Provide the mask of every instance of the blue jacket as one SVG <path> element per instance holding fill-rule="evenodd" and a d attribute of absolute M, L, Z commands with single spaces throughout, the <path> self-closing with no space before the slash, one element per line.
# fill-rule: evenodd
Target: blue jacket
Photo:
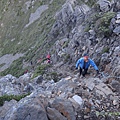
<path fill-rule="evenodd" d="M 98 70 L 98 68 L 94 62 L 94 61 L 90 59 L 89 58 L 87 63 L 86 61 L 85 69 L 88 69 L 90 65 L 94 67 L 95 70 Z M 76 64 L 76 68 L 78 68 L 79 65 L 83 70 L 84 64 L 84 58 L 80 58 L 77 62 Z"/>

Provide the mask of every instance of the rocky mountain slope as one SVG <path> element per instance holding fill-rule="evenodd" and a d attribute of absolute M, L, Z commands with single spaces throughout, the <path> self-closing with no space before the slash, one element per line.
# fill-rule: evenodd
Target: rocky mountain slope
<path fill-rule="evenodd" d="M 42 66 L 37 62 L 41 60 L 39 59 L 45 60 L 47 54 L 50 53 L 52 57 L 52 63 L 55 64 L 59 62 L 63 62 L 63 64 L 67 63 L 68 67 L 75 65 L 76 60 L 81 57 L 83 53 L 88 52 L 92 59 L 94 59 L 101 71 L 105 70 L 105 72 L 109 74 L 113 73 L 118 76 L 119 76 L 120 60 L 119 55 L 120 50 L 119 43 L 120 45 L 119 36 L 120 31 L 119 26 L 120 19 L 119 6 L 119 1 L 112 0 L 112 1 L 103 0 L 95 1 L 92 0 L 88 1 L 81 1 L 77 0 L 67 1 L 62 0 L 58 2 L 58 1 L 54 0 L 50 1 L 26 1 L 28 0 L 22 1 L 17 1 L 13 0 L 9 1 L 2 0 L 0 5 L 1 9 L 0 18 L 1 27 L 0 40 L 1 50 L 0 57 L 1 55 L 0 62 L 0 67 L 1 75 L 3 76 L 7 74 L 11 74 L 17 77 L 23 74 L 23 72 L 27 69 L 31 70 L 33 65 L 36 71 L 35 73 L 35 77 L 39 70 L 39 68 L 46 68 L 46 66 Z M 31 62 L 33 63 L 31 66 Z"/>
<path fill-rule="evenodd" d="M 95 119 L 102 120 L 100 119 L 107 120 L 119 120 L 120 118 L 120 91 L 119 87 L 120 85 L 119 81 L 115 80 L 111 80 L 113 81 L 109 84 L 106 84 L 107 79 L 103 78 L 104 79 L 95 78 L 87 76 L 87 78 L 83 79 L 81 79 L 75 75 L 66 76 L 66 77 L 61 79 L 60 81 L 55 83 L 52 79 L 51 81 L 46 80 L 41 76 L 35 78 L 31 80 L 31 75 L 32 74 L 28 73 L 19 78 L 19 79 L 14 77 L 10 75 L 8 75 L 0 79 L 0 82 L 1 90 L 0 94 L 4 96 L 7 94 L 8 95 L 14 94 L 15 95 L 25 94 L 26 93 L 31 92 L 31 94 L 17 102 L 16 100 L 12 100 L 8 102 L 7 101 L 4 103 L 4 98 L 6 97 L 0 97 L 0 105 L 4 104 L 4 105 L 0 107 L 0 120 L 55 120 L 97 120 Z"/>
<path fill-rule="evenodd" d="M 0 23 L 1 27 L 0 36 L 0 72 L 1 77 L 0 82 L 0 120 L 57 120 L 119 120 L 120 118 L 120 52 L 120 2 L 117 0 L 62 0 L 59 1 L 55 0 L 30 0 L 32 1 L 24 0 L 23 1 L 17 0 L 0 0 Z M 89 53 L 90 57 L 95 61 L 98 66 L 100 72 L 99 76 L 94 77 L 95 73 L 91 66 L 89 70 L 90 74 L 83 78 L 78 78 L 78 71 L 75 70 L 75 66 L 76 60 L 82 56 L 85 52 Z M 51 64 L 46 64 L 46 56 L 49 52 L 51 56 Z M 10 95 L 16 95 L 13 101 Z"/>

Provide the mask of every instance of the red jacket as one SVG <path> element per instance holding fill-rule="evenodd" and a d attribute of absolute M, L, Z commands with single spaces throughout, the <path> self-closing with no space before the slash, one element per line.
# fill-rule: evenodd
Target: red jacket
<path fill-rule="evenodd" d="M 49 54 L 45 57 L 48 59 L 50 59 L 50 54 Z"/>

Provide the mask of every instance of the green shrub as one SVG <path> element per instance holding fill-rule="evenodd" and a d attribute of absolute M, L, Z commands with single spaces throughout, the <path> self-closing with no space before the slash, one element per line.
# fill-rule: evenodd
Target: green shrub
<path fill-rule="evenodd" d="M 89 0 L 86 2 L 83 0 L 77 0 L 79 5 L 83 4 L 84 3 L 88 5 L 90 7 L 92 7 L 96 2 L 96 0 Z"/>
<path fill-rule="evenodd" d="M 106 35 L 104 36 L 109 36 L 111 32 L 111 30 L 109 28 L 111 20 L 115 15 L 115 13 L 113 12 L 109 12 L 105 13 L 102 15 L 101 16 L 96 22 L 95 25 L 96 33 L 97 31 L 99 35 L 102 34 Z"/>
<path fill-rule="evenodd" d="M 12 74 L 13 76 L 18 77 L 22 75 L 23 75 L 25 70 L 29 68 L 22 69 L 23 65 L 23 58 L 22 57 L 20 58 L 19 59 L 14 61 L 9 68 L 5 70 L 0 73 L 1 76 L 4 76 L 8 74 Z"/>
<path fill-rule="evenodd" d="M 68 62 L 70 59 L 70 55 L 69 54 L 65 54 L 64 57 L 64 62 Z"/>
<path fill-rule="evenodd" d="M 62 47 L 64 48 L 68 47 L 68 45 L 69 41 L 68 41 L 64 42 L 64 43 Z"/>
<path fill-rule="evenodd" d="M 13 99 L 17 101 L 18 101 L 27 96 L 31 94 L 29 93 L 21 95 L 4 95 L 0 97 L 0 106 L 2 106 L 3 105 L 5 101 L 9 101 Z"/>
<path fill-rule="evenodd" d="M 109 53 L 109 47 L 104 47 L 102 51 L 102 55 L 104 53 Z"/>
<path fill-rule="evenodd" d="M 56 82 L 58 81 L 58 74 L 56 72 L 52 72 L 51 75 L 52 79 Z"/>
<path fill-rule="evenodd" d="M 0 63 L 0 68 L 4 66 L 5 64 L 6 63 L 2 63 L 1 65 Z"/>
<path fill-rule="evenodd" d="M 94 5 L 95 5 L 96 1 L 94 0 L 88 0 L 87 5 L 91 7 Z"/>
<path fill-rule="evenodd" d="M 90 30 L 90 26 L 89 25 L 85 27 L 84 32 L 88 32 Z"/>
<path fill-rule="evenodd" d="M 50 67 L 50 65 L 46 64 L 42 64 L 44 65 L 39 65 L 36 69 L 34 73 L 33 78 L 38 77 L 36 76 L 43 75 L 44 74 L 47 67 Z"/>

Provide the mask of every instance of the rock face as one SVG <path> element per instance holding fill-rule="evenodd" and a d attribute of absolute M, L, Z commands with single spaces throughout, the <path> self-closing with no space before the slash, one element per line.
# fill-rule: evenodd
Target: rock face
<path fill-rule="evenodd" d="M 56 108 L 60 113 L 61 113 L 69 120 L 75 120 L 76 119 L 75 114 L 75 112 L 71 103 L 70 102 L 70 101 L 60 99 L 56 99 L 54 102 L 53 100 L 52 107 Z"/>
<path fill-rule="evenodd" d="M 108 0 L 99 0 L 98 3 L 100 7 L 100 10 L 104 12 L 106 12 L 110 10 L 111 4 Z"/>
<path fill-rule="evenodd" d="M 59 62 L 64 61 L 68 64 L 75 64 L 76 60 L 78 60 L 83 54 L 87 52 L 90 56 L 96 63 L 101 71 L 104 71 L 110 74 L 114 68 L 115 68 L 119 65 L 120 57 L 119 52 L 115 52 L 116 50 L 119 51 L 117 48 L 118 48 L 120 43 L 119 38 L 119 9 L 115 10 L 114 9 L 117 4 L 118 6 L 118 1 L 111 1 L 111 2 L 107 0 L 100 0 L 95 2 L 97 9 L 97 11 L 95 7 L 91 8 L 88 4 L 76 5 L 76 3 L 75 2 L 73 7 L 70 2 L 66 2 L 60 11 L 58 12 L 57 13 L 55 18 L 56 20 L 51 30 L 50 35 L 52 39 L 56 39 L 55 45 L 52 49 L 56 51 L 54 56 L 56 56 L 56 62 L 59 61 Z M 94 16 L 97 15 L 99 16 Z"/>
<path fill-rule="evenodd" d="M 1 78 L 0 81 L 0 88 L 1 88 L 0 92 L 0 96 L 7 94 L 8 95 L 18 95 L 23 93 L 25 91 L 23 90 L 30 89 L 30 91 L 29 92 L 34 89 L 32 87 L 30 88 L 30 84 L 27 82 L 31 82 L 29 81 L 30 79 L 30 74 L 26 74 L 22 76 L 19 78 L 19 79 L 11 75 L 6 75 L 6 76 Z"/>
<path fill-rule="evenodd" d="M 60 81 L 56 83 L 51 81 L 43 81 L 42 83 L 36 84 L 36 79 L 32 80 L 31 84 L 34 88 L 29 96 L 26 97 L 17 102 L 13 100 L 9 102 L 5 102 L 3 106 L 0 107 L 0 119 L 5 120 L 29 120 L 27 119 L 34 120 L 40 120 L 38 119 L 45 120 L 76 120 L 89 118 L 92 119 L 99 118 L 99 114 L 98 117 L 96 112 L 99 112 L 100 115 L 102 110 L 106 113 L 104 114 L 109 114 L 108 111 L 114 111 L 114 109 L 117 113 L 119 110 L 119 90 L 116 88 L 119 82 L 118 81 L 114 81 L 111 83 L 111 87 L 98 78 L 89 78 L 81 79 L 73 75 L 61 79 Z M 113 88 L 118 90 L 115 91 L 117 92 L 112 92 Z M 28 82 L 26 80 L 26 84 L 29 84 L 29 79 Z M 115 119 L 119 118 L 117 117 L 119 116 L 114 116 Z M 111 116 L 109 119 L 112 120 Z M 22 80 L 21 83 L 23 82 Z"/>
<path fill-rule="evenodd" d="M 83 103 L 83 101 L 81 97 L 77 95 L 76 95 L 72 97 L 80 106 L 82 109 Z"/>
<path fill-rule="evenodd" d="M 6 101 L 3 106 L 4 107 L 0 107 L 0 119 L 4 119 L 5 116 L 7 112 L 8 111 L 12 108 L 10 107 L 12 107 L 18 102 L 14 100 L 12 100 L 9 102 Z"/>
<path fill-rule="evenodd" d="M 3 106 L 0 107 L 0 120 L 89 120 L 103 120 L 107 119 L 111 120 L 115 120 L 119 119 L 120 111 L 120 105 L 119 101 L 120 97 L 120 91 L 119 87 L 120 83 L 120 39 L 119 41 L 120 33 L 120 15 L 119 10 L 120 6 L 119 1 L 115 0 L 101 0 L 97 1 L 89 2 L 89 0 L 82 1 L 74 0 L 71 1 L 67 0 L 63 5 L 59 11 L 49 11 L 50 5 L 53 4 L 55 8 L 58 1 L 51 1 L 41 12 L 45 10 L 51 12 L 56 12 L 52 17 L 54 16 L 54 20 L 43 14 L 40 15 L 45 17 L 38 23 L 40 16 L 39 11 L 41 8 L 37 9 L 36 7 L 33 11 L 37 11 L 30 18 L 30 22 L 27 26 L 26 33 L 30 26 L 32 27 L 29 38 L 35 35 L 35 40 L 39 39 L 47 38 L 47 42 L 43 44 L 49 48 L 44 49 L 44 45 L 38 49 L 37 49 L 41 44 L 36 47 L 31 47 L 29 53 L 29 54 L 33 54 L 34 50 L 35 54 L 45 50 L 49 49 L 49 51 L 45 51 L 51 53 L 51 62 L 49 66 L 48 64 L 48 69 L 44 70 L 43 74 L 33 79 L 32 76 L 36 70 L 32 69 L 30 74 L 29 72 L 17 78 L 11 75 L 10 74 L 0 78 L 0 99 L 4 95 L 17 95 L 26 93 L 30 92 L 31 94 L 17 102 L 18 101 L 13 100 L 5 102 Z M 85 76 L 87 78 L 80 78 L 75 74 L 79 71 L 74 71 L 76 60 L 81 57 L 82 57 L 84 53 L 89 53 L 89 55 L 95 62 L 98 66 L 100 72 L 99 76 L 93 78 L 94 72 L 92 68 L 89 69 L 90 74 Z M 50 31 L 46 36 L 48 37 L 43 36 L 41 37 L 36 35 L 39 31 L 43 32 Z M 35 23 L 35 26 L 43 25 L 43 26 L 47 25 L 47 30 L 44 28 L 37 27 L 37 31 L 32 25 Z M 30 6 L 33 7 L 36 0 L 31 3 L 27 2 L 27 12 Z M 38 64 L 34 67 L 39 66 L 38 68 L 37 74 L 41 73 L 42 69 Z M 49 74 L 54 75 L 58 82 L 55 82 L 54 78 L 50 77 L 48 81 Z M 38 17 L 36 17 L 32 20 L 31 18 L 38 13 Z M 49 22 L 45 22 L 46 18 L 50 20 Z M 44 61 L 39 64 L 44 66 Z M 58 79 L 56 74 L 59 74 L 60 78 Z M 0 27 L 5 27 L 2 23 Z M 31 59 L 36 60 L 36 56 Z M 24 38 L 20 38 L 21 42 Z M 52 27 L 49 31 L 50 25 Z M 48 47 L 52 45 L 51 49 Z M 33 30 L 36 33 L 32 33 Z M 53 25 L 50 24 L 52 21 Z M 11 42 L 15 41 L 13 39 Z M 21 3 L 22 1 L 18 1 Z"/>
<path fill-rule="evenodd" d="M 68 119 L 64 117 L 59 111 L 54 108 L 49 108 L 48 106 L 47 110 L 48 114 L 48 118 L 51 120 L 66 120 Z"/>
<path fill-rule="evenodd" d="M 4 120 L 29 120 L 27 119 L 34 120 L 32 119 L 36 120 L 40 120 L 38 119 L 44 120 L 48 120 L 45 109 L 39 100 L 40 99 L 34 98 L 36 99 L 31 99 L 28 101 L 23 101 L 25 100 L 21 101 L 17 106 L 17 110 L 16 108 L 15 110 L 16 106 L 11 109 L 5 117 Z"/>

